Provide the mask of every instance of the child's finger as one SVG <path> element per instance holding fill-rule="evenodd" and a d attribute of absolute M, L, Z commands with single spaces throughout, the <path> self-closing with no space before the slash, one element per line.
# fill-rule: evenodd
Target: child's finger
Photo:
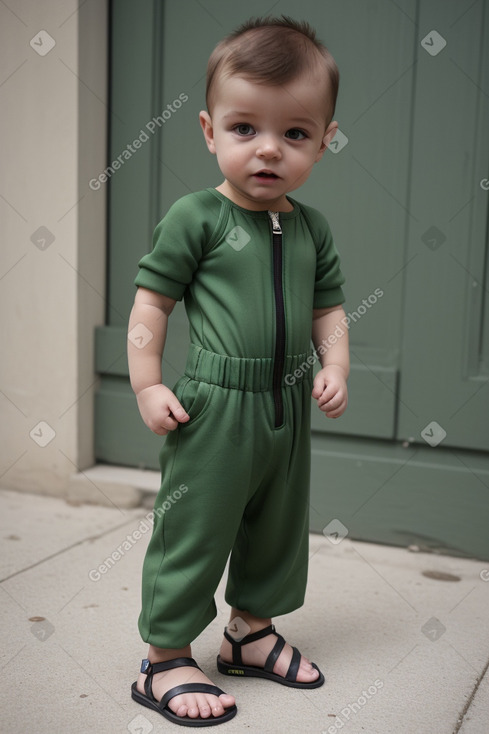
<path fill-rule="evenodd" d="M 329 383 L 331 384 L 326 385 L 322 393 L 318 399 L 318 404 L 320 407 L 330 402 L 334 398 L 337 393 L 338 389 L 336 385 Z"/>
<path fill-rule="evenodd" d="M 157 435 L 161 436 L 165 436 L 170 431 L 162 426 L 160 426 L 152 428 L 150 424 L 149 427 L 152 431 L 154 433 Z"/>
<path fill-rule="evenodd" d="M 322 375 L 319 374 L 314 378 L 312 394 L 312 397 L 316 399 L 320 398 L 326 386 L 324 378 Z"/>
<path fill-rule="evenodd" d="M 171 431 L 175 430 L 180 423 L 189 420 L 189 417 L 179 402 L 175 399 L 173 406 L 175 414 L 172 409 L 170 413 L 170 401 L 168 404 L 168 408 L 163 415 L 153 419 L 148 425 L 153 432 L 161 436 L 166 435 Z"/>
<path fill-rule="evenodd" d="M 337 408 L 333 409 L 329 409 L 325 412 L 325 416 L 328 418 L 336 418 L 341 416 L 346 408 L 346 404 L 342 402 Z"/>
<path fill-rule="evenodd" d="M 347 405 L 347 396 L 340 391 L 340 392 L 335 395 L 334 398 L 320 408 L 325 414 L 329 418 L 334 418 L 338 417 L 343 414 L 346 409 Z"/>
<path fill-rule="evenodd" d="M 188 421 L 190 417 L 176 397 L 168 401 L 168 407 L 170 411 L 170 420 L 173 418 L 179 423 Z"/>
<path fill-rule="evenodd" d="M 343 392 L 340 390 L 334 389 L 330 391 L 326 390 L 321 398 L 318 402 L 320 409 L 326 412 L 334 411 L 336 409 L 343 403 L 344 397 Z"/>

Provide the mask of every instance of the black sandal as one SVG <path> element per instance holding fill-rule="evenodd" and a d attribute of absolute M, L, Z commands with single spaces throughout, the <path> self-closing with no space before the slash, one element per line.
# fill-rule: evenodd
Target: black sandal
<path fill-rule="evenodd" d="M 147 658 L 142 661 L 141 672 L 147 675 L 144 686 L 146 696 L 137 690 L 137 682 L 132 683 L 131 692 L 132 699 L 141 704 L 160 713 L 166 718 L 174 723 L 186 726 L 210 726 L 220 724 L 230 720 L 237 714 L 236 704 L 226 709 L 224 714 L 217 717 L 211 716 L 207 718 L 198 717 L 194 718 L 177 716 L 168 706 L 168 702 L 174 697 L 181 694 L 193 692 L 212 694 L 218 696 L 225 692 L 213 685 L 198 683 L 183 684 L 169 689 L 159 702 L 155 698 L 152 691 L 152 682 L 154 674 L 179 667 L 188 666 L 201 670 L 194 659 L 183 657 L 164 662 L 152 664 Z"/>
<path fill-rule="evenodd" d="M 285 639 L 275 631 L 274 625 L 270 625 L 264 629 L 246 636 L 238 641 L 229 635 L 225 627 L 224 636 L 232 644 L 232 663 L 226 663 L 218 654 L 217 661 L 218 671 L 223 674 L 233 676 L 251 676 L 269 679 L 289 687 L 309 689 L 317 688 L 323 685 L 325 680 L 323 675 L 315 663 L 311 665 L 319 672 L 319 676 L 316 680 L 309 683 L 296 681 L 301 658 L 298 648 L 292 647 L 293 653 L 287 673 L 285 677 L 273 673 L 273 668 L 285 645 Z M 241 651 L 242 646 L 272 634 L 276 634 L 277 640 L 265 663 L 263 668 L 257 666 L 243 665 Z"/>

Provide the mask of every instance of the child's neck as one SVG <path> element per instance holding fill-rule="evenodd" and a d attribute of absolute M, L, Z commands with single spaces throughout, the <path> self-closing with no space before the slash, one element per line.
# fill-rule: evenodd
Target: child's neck
<path fill-rule="evenodd" d="M 256 201 L 248 198 L 237 191 L 226 180 L 215 189 L 239 207 L 253 211 L 268 211 L 289 212 L 293 211 L 294 207 L 292 203 L 287 199 L 285 195 L 279 199 L 267 202 Z"/>

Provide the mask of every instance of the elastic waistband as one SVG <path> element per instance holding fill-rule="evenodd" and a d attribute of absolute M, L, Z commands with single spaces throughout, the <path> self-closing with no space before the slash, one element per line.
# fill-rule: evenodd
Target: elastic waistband
<path fill-rule="evenodd" d="M 231 388 L 254 392 L 259 392 L 271 390 L 273 386 L 273 358 L 241 358 L 213 353 L 195 344 L 190 344 L 185 371 L 185 375 L 193 379 L 218 385 L 225 388 Z M 312 356 L 312 351 L 303 354 L 286 356 L 282 378 L 282 386 L 287 387 L 312 377 L 312 364 L 315 360 Z"/>

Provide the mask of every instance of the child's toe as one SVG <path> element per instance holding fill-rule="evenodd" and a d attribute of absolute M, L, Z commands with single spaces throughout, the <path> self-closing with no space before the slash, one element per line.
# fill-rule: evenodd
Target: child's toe
<path fill-rule="evenodd" d="M 208 718 L 211 714 L 212 697 L 208 697 L 204 694 L 197 694 L 196 699 L 197 697 L 197 702 L 200 718 Z M 208 699 L 211 698 L 211 701 Z"/>
<path fill-rule="evenodd" d="M 200 714 L 199 706 L 197 701 L 194 696 L 194 702 L 188 706 L 187 716 L 190 718 L 197 718 L 201 715 Z"/>
<path fill-rule="evenodd" d="M 215 700 L 217 701 L 216 706 L 220 705 L 224 708 L 228 708 L 234 705 L 235 705 L 235 697 L 229 694 L 224 693 L 219 696 L 219 698 Z"/>
<path fill-rule="evenodd" d="M 168 702 L 168 706 L 177 716 L 182 717 L 187 716 L 189 707 L 191 704 L 190 697 L 182 694 L 173 698 Z"/>
<path fill-rule="evenodd" d="M 314 667 L 310 661 L 303 657 L 302 657 L 299 669 L 297 675 L 297 682 L 312 682 L 319 677 L 319 671 Z"/>

